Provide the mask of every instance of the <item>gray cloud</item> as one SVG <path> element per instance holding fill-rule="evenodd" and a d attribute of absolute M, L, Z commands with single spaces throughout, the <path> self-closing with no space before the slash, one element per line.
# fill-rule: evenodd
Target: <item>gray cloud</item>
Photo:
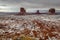
<path fill-rule="evenodd" d="M 60 0 L 0 0 L 0 6 L 9 7 L 10 7 L 9 10 L 10 8 L 15 10 L 16 8 L 16 10 L 20 8 L 19 7 L 32 8 L 51 8 L 52 7 L 60 9 Z M 0 7 L 0 9 L 1 9 L 1 8 Z"/>
<path fill-rule="evenodd" d="M 44 8 L 49 7 L 47 8 L 52 7 L 54 7 L 59 8 L 60 4 L 60 0 L 0 0 L 0 4 L 2 4 L 2 6 L 7 6 L 5 5 L 9 6 L 13 6 L 17 7 L 15 6 L 20 7 L 18 6 L 22 7 L 21 6 L 28 8 Z"/>

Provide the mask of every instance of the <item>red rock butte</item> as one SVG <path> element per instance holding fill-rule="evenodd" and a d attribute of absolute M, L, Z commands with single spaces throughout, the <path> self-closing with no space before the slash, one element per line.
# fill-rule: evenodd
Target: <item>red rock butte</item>
<path fill-rule="evenodd" d="M 25 8 L 21 7 L 20 10 L 20 14 L 25 14 L 26 12 Z"/>
<path fill-rule="evenodd" d="M 50 14 L 55 14 L 55 8 L 50 8 L 49 11 Z"/>

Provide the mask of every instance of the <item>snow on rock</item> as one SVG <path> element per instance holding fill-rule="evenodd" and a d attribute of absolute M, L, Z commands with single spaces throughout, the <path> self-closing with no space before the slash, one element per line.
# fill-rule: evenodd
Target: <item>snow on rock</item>
<path fill-rule="evenodd" d="M 40 40 L 60 40 L 60 20 L 59 15 L 28 15 L 18 16 L 14 15 L 11 15 L 7 16 L 1 16 L 0 19 L 0 37 L 2 37 L 3 39 L 2 34 L 7 40 L 8 38 L 8 37 L 12 40 L 15 36 L 16 37 L 19 37 L 21 34 L 26 35 L 31 37 L 35 37 L 36 39 L 37 40 L 37 39 Z M 9 35 L 10 36 L 8 36 L 8 35 Z M 2 38 L 0 38 L 0 39 L 1 39 Z M 11 39 L 11 38 L 12 38 L 12 39 Z"/>

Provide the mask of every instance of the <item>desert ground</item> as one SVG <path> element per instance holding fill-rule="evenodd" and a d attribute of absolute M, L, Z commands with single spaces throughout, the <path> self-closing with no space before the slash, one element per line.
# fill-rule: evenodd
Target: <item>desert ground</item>
<path fill-rule="evenodd" d="M 60 40 L 60 15 L 19 15 L 21 16 L 15 15 L 4 15 L 0 16 L 0 40 Z"/>

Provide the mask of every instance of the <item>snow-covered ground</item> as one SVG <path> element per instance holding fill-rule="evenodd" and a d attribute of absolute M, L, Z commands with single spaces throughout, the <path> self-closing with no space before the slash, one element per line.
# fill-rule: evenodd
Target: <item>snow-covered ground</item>
<path fill-rule="evenodd" d="M 18 15 L 2 15 L 2 16 L 0 16 L 0 38 L 1 40 L 5 40 L 5 39 L 8 40 L 9 37 L 9 40 L 11 39 L 12 40 L 16 37 L 17 39 L 20 35 L 26 35 L 33 38 L 33 37 L 36 38 L 36 40 L 60 40 L 60 15 L 20 15 L 19 17 Z M 16 37 L 17 36 L 17 37 Z"/>

